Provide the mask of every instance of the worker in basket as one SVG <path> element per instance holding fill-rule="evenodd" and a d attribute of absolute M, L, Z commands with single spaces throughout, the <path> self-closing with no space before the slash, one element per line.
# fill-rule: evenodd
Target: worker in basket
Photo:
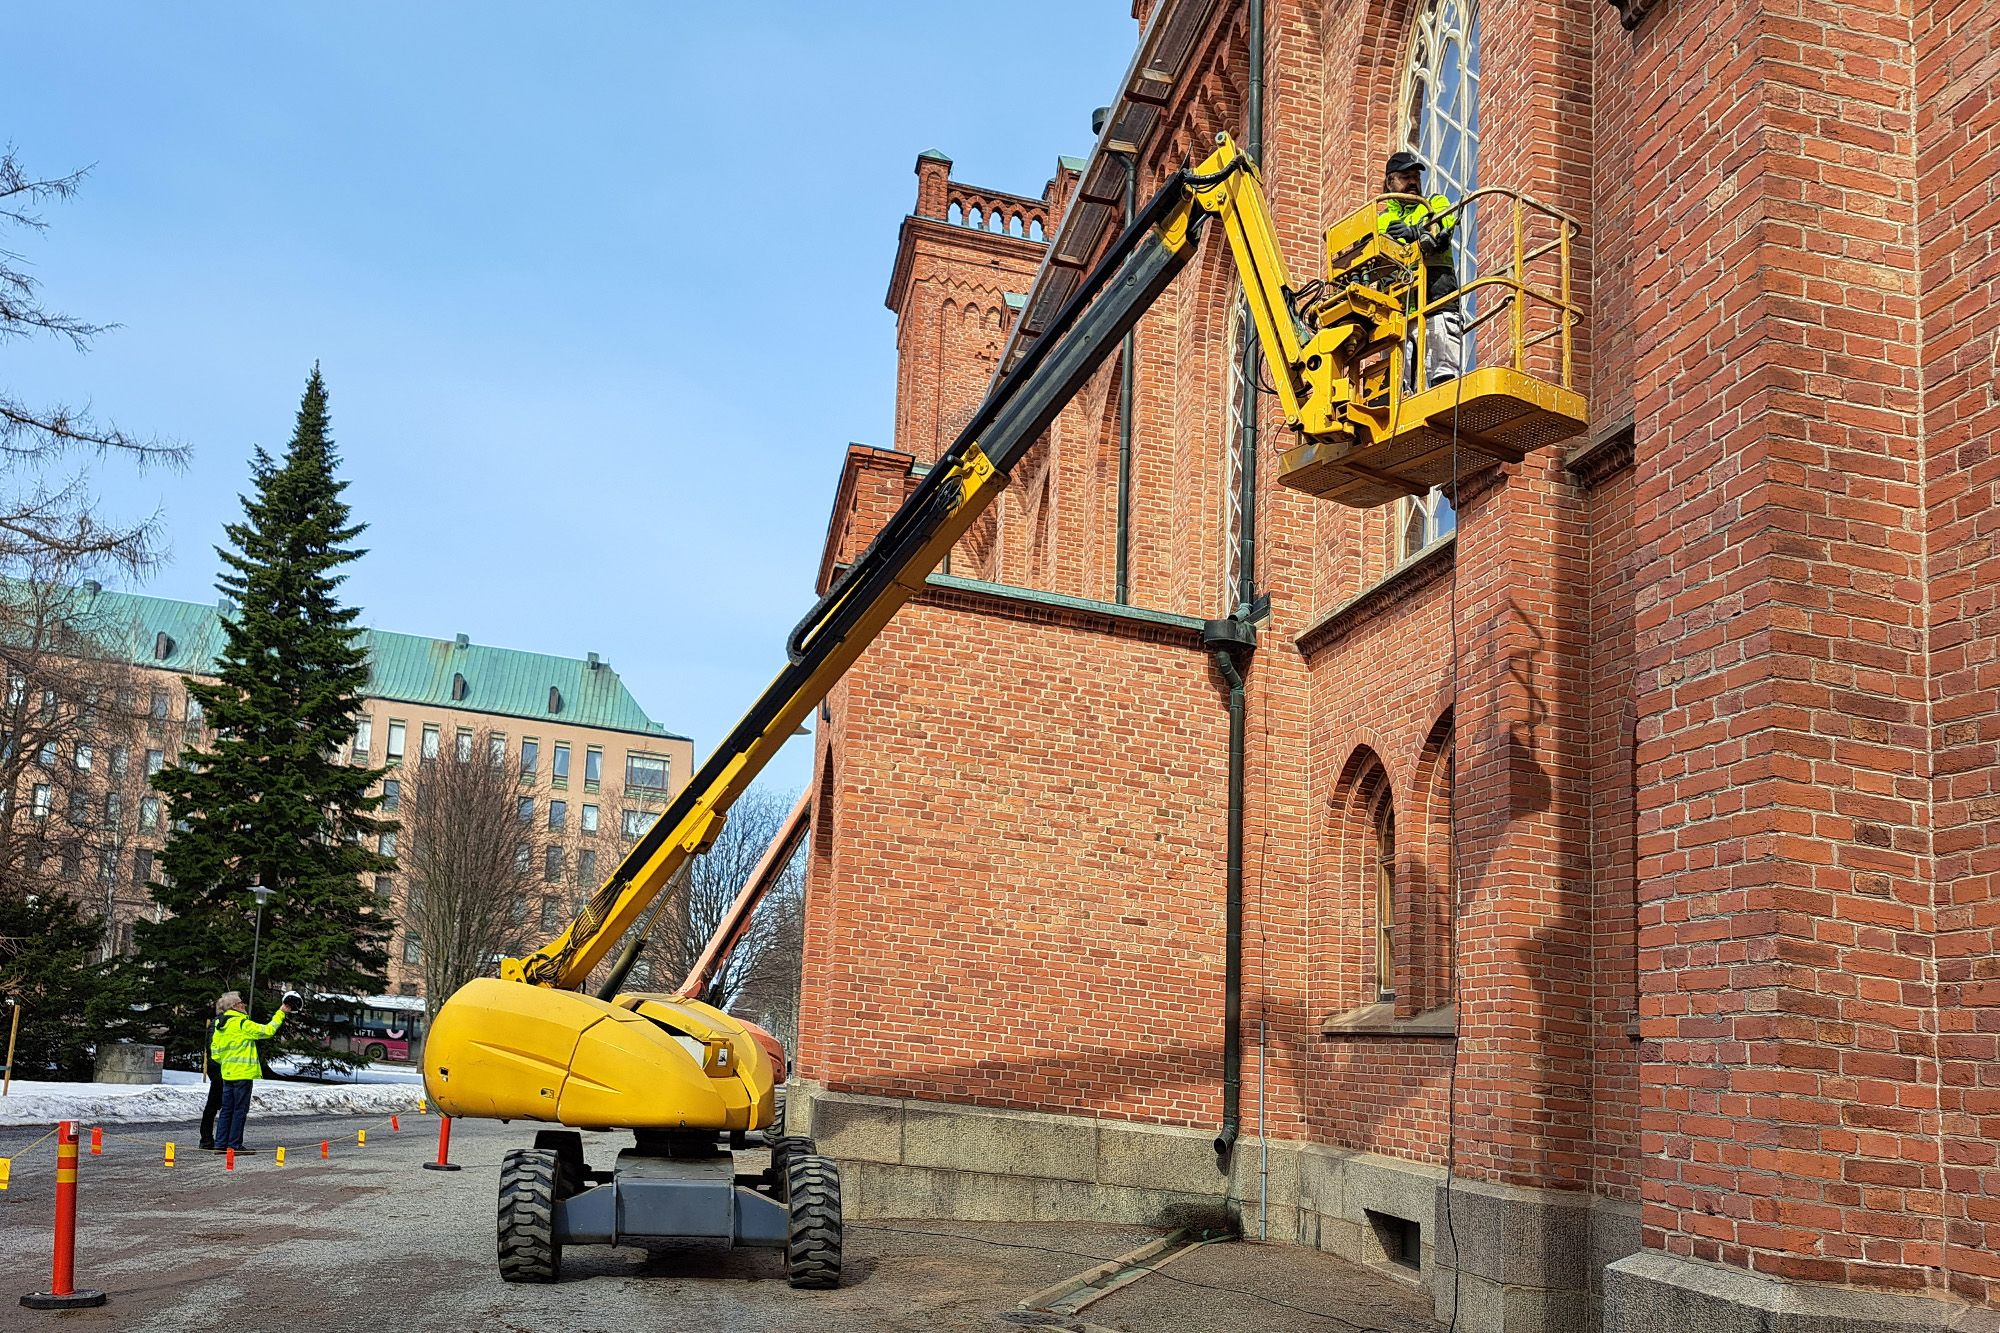
<path fill-rule="evenodd" d="M 1453 239 L 1459 221 L 1448 199 L 1442 195 L 1422 196 L 1423 163 L 1409 151 L 1397 151 L 1386 162 L 1383 194 L 1417 196 L 1416 200 L 1393 198 L 1383 200 L 1376 229 L 1394 240 L 1418 245 L 1426 271 L 1426 297 L 1430 304 L 1459 290 Z M 1434 308 L 1429 318 L 1424 357 L 1427 388 L 1460 376 L 1464 367 L 1464 315 L 1457 299 Z M 1414 383 L 1414 366 L 1408 378 Z"/>

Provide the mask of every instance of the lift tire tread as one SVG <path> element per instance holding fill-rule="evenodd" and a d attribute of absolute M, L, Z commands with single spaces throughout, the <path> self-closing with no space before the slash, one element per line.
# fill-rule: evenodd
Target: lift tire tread
<path fill-rule="evenodd" d="M 504 1155 L 501 1170 L 498 1213 L 498 1266 L 503 1280 L 512 1283 L 551 1283 L 557 1279 L 563 1246 L 555 1239 L 554 1218 L 561 1164 L 557 1151 L 542 1149 L 514 1149 Z"/>
<path fill-rule="evenodd" d="M 790 1221 L 786 1254 L 789 1285 L 801 1289 L 833 1289 L 839 1285 L 842 1265 L 842 1210 L 838 1167 L 832 1158 L 815 1155 L 792 1156 L 787 1162 L 786 1195 Z"/>
<path fill-rule="evenodd" d="M 768 1178 L 773 1192 L 783 1199 L 787 1186 L 787 1163 L 796 1158 L 818 1155 L 816 1144 L 810 1137 L 786 1135 L 773 1138 L 770 1142 L 770 1166 Z"/>

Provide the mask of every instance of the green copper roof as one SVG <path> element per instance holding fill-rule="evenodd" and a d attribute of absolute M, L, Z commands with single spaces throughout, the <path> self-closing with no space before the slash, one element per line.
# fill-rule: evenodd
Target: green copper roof
<path fill-rule="evenodd" d="M 369 697 L 464 711 L 537 719 L 559 718 L 566 723 L 686 740 L 647 717 L 609 664 L 363 628 L 370 664 Z M 214 674 L 216 658 L 226 644 L 222 618 L 235 615 L 234 607 L 190 603 L 135 594 L 100 591 L 90 605 L 102 631 L 134 664 L 191 674 Z M 464 698 L 454 699 L 454 677 L 464 677 Z M 556 692 L 557 711 L 550 711 L 552 687 Z"/>

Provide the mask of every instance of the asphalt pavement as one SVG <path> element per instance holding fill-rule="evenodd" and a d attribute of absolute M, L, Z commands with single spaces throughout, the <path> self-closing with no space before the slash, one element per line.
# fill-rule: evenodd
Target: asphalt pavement
<path fill-rule="evenodd" d="M 497 1168 L 504 1150 L 532 1142 L 532 1126 L 467 1121 L 454 1123 L 455 1174 L 420 1170 L 435 1154 L 437 1120 L 405 1117 L 400 1133 L 373 1119 L 299 1116 L 251 1121 L 251 1144 L 289 1149 L 284 1167 L 266 1151 L 225 1172 L 221 1158 L 195 1151 L 194 1125 L 107 1126 L 103 1156 L 81 1156 L 77 1284 L 109 1293 L 105 1307 L 52 1314 L 20 1309 L 17 1294 L 47 1289 L 54 1183 L 53 1139 L 24 1152 L 39 1130 L 0 1129 L 0 1155 L 15 1155 L 10 1189 L 0 1195 L 0 1330 L 114 1328 L 123 1333 L 342 1333 L 346 1330 L 444 1329 L 499 1333 L 650 1333 L 673 1329 L 767 1333 L 996 1333 L 1029 1326 L 1015 1308 L 1022 1297 L 1143 1244 L 1159 1233 L 1133 1226 L 895 1221 L 849 1222 L 843 1285 L 833 1292 L 792 1291 L 778 1252 L 685 1245 L 568 1248 L 559 1284 L 515 1287 L 499 1281 L 494 1249 Z M 1098 1327 L 1141 1333 L 1440 1333 L 1423 1295 L 1393 1280 L 1296 1247 L 1237 1243 L 1207 1246 L 1091 1306 L 1079 1317 Z M 626 1135 L 585 1135 L 591 1164 L 608 1165 Z M 164 1168 L 159 1142 L 176 1141 L 178 1165 Z"/>

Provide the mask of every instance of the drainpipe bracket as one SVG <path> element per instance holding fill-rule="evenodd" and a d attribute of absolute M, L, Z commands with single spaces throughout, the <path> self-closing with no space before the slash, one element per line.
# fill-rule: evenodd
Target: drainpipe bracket
<path fill-rule="evenodd" d="M 1233 655 L 1250 653 L 1256 648 L 1257 632 L 1253 623 L 1232 617 L 1205 621 L 1203 627 L 1203 646 L 1210 651 L 1227 651 Z"/>

